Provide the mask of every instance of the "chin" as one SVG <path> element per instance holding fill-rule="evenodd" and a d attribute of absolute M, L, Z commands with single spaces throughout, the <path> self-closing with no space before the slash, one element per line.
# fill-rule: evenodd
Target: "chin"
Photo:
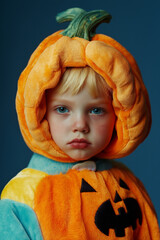
<path fill-rule="evenodd" d="M 91 159 L 94 155 L 91 155 L 87 156 L 89 155 L 85 155 L 77 154 L 78 155 L 75 154 L 73 155 L 69 155 L 75 162 L 79 161 L 83 161 Z"/>
<path fill-rule="evenodd" d="M 87 160 L 86 161 L 90 159 L 90 157 L 83 157 L 85 158 L 81 157 L 80 158 L 78 157 L 70 157 L 75 161 L 73 162 L 83 161 Z"/>

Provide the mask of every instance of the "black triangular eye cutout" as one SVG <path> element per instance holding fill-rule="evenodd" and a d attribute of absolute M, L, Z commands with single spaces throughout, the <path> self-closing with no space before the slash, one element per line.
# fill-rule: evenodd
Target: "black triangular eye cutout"
<path fill-rule="evenodd" d="M 96 190 L 82 178 L 81 191 L 80 189 L 81 194 L 83 192 L 96 192 Z"/>
<path fill-rule="evenodd" d="M 127 184 L 126 184 L 121 178 L 119 183 L 121 187 L 125 189 L 130 190 Z"/>
<path fill-rule="evenodd" d="M 122 200 L 117 191 L 116 192 L 116 193 L 114 201 L 116 203 L 122 201 Z"/>

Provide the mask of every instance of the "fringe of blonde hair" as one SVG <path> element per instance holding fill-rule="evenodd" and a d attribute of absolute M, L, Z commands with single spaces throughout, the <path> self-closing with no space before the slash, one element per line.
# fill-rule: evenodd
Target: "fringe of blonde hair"
<path fill-rule="evenodd" d="M 92 69 L 93 68 L 87 67 L 82 67 L 80 68 L 67 68 L 67 69 L 63 75 L 59 83 L 54 90 L 54 93 L 63 94 L 67 92 L 71 93 L 71 95 L 75 95 L 79 93 L 85 86 L 87 86 L 91 95 L 96 98 L 97 97 L 100 95 L 110 95 L 108 96 L 112 97 L 112 92 L 110 88 L 102 76 L 101 76 Z"/>

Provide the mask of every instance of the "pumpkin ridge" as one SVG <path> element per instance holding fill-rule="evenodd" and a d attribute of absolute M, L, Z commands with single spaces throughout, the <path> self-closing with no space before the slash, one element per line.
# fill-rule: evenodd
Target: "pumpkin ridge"
<path fill-rule="evenodd" d="M 104 42 L 109 45 L 113 47 L 119 51 L 127 60 L 131 66 L 132 67 L 131 71 L 132 69 L 133 74 L 140 83 L 141 87 L 142 87 L 144 92 L 145 92 L 145 96 L 147 103 L 148 107 L 150 105 L 148 93 L 147 92 L 144 84 L 142 80 L 141 79 L 141 73 L 135 59 L 134 58 L 128 50 L 126 49 L 119 43 L 114 39 L 110 37 L 103 34 L 96 34 L 93 38 L 92 40 L 98 40 Z"/>
<path fill-rule="evenodd" d="M 43 40 L 38 46 L 32 54 L 28 62 L 28 65 L 33 63 L 34 65 L 34 61 L 41 55 L 44 50 L 45 52 L 45 49 L 53 44 L 59 39 L 62 37 L 60 33 L 64 30 L 60 30 L 50 35 Z"/>

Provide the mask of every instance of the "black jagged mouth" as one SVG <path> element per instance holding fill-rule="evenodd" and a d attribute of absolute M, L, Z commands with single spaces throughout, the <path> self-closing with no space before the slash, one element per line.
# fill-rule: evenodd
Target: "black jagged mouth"
<path fill-rule="evenodd" d="M 109 229 L 114 229 L 116 237 L 124 237 L 125 235 L 125 228 L 130 227 L 134 230 L 137 228 L 137 221 L 138 219 L 140 226 L 142 223 L 142 215 L 141 210 L 138 203 L 136 199 L 132 198 L 127 198 L 123 200 L 127 210 L 127 213 L 123 207 L 122 207 L 118 209 L 119 214 L 117 216 L 115 213 L 112 205 L 110 200 L 105 201 L 98 209 L 95 216 L 95 223 L 98 229 L 103 233 L 108 236 L 109 236 Z"/>

